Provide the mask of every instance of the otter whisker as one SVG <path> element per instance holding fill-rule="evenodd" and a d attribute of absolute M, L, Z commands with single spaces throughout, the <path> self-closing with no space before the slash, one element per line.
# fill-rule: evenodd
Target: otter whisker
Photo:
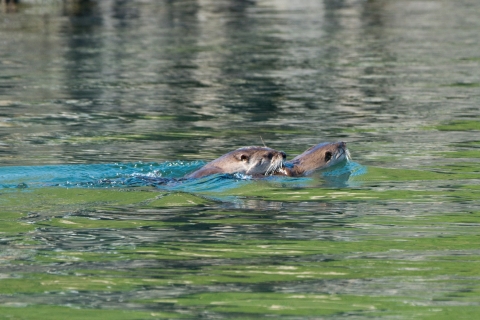
<path fill-rule="evenodd" d="M 260 137 L 262 142 L 265 148 L 267 148 L 267 147 L 261 135 Z"/>
<path fill-rule="evenodd" d="M 272 175 L 278 171 L 278 170 L 284 166 L 284 164 L 283 159 L 281 159 L 271 162 L 270 166 L 266 170 L 264 175 Z"/>
<path fill-rule="evenodd" d="M 283 159 L 280 159 L 278 162 L 278 163 L 273 173 L 272 174 L 276 172 L 280 171 L 285 168 L 285 163 Z"/>
<path fill-rule="evenodd" d="M 264 175 L 268 176 L 266 175 L 271 175 L 276 171 L 276 167 L 273 161 L 268 168 L 266 170 L 264 174 Z"/>
<path fill-rule="evenodd" d="M 348 149 L 345 149 L 345 153 L 347 161 L 351 161 L 352 157 L 351 159 L 351 155 Z"/>
<path fill-rule="evenodd" d="M 248 175 L 253 168 L 254 166 L 253 165 L 249 167 L 245 172 L 246 175 Z"/>

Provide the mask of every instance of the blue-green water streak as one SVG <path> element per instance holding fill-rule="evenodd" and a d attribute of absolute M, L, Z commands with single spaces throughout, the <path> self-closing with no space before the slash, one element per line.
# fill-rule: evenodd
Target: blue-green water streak
<path fill-rule="evenodd" d="M 185 175 L 203 166 L 207 162 L 199 161 L 175 161 L 159 163 L 145 163 L 141 162 L 133 163 L 74 165 L 63 165 L 4 167 L 0 168 L 0 188 L 34 188 L 54 186 L 69 187 L 103 188 L 124 187 L 156 186 L 168 189 L 189 192 L 207 191 L 220 192 L 233 187 L 238 187 L 237 182 L 251 180 L 251 176 L 239 174 L 229 175 L 217 175 L 196 179 L 180 179 Z M 364 173 L 366 168 L 354 162 L 346 162 L 331 169 L 320 172 L 320 176 L 333 183 L 346 183 L 349 177 Z M 287 183 L 303 181 L 301 179 L 295 179 L 284 177 L 270 177 L 278 181 Z"/>

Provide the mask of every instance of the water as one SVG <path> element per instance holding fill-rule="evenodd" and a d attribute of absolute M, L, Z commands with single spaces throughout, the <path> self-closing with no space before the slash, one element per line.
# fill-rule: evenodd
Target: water
<path fill-rule="evenodd" d="M 479 241 L 480 202 L 479 149 L 480 62 L 479 1 L 366 1 L 344 0 L 304 1 L 80 1 L 42 1 L 24 1 L 15 8 L 0 8 L 0 318 L 63 319 L 209 318 L 360 319 L 475 319 L 480 314 Z M 217 157 L 243 145 L 262 145 L 262 138 L 269 147 L 286 151 L 289 159 L 320 142 L 346 140 L 354 161 L 308 178 L 270 177 L 258 180 L 239 175 L 214 176 L 192 181 L 175 180 Z"/>

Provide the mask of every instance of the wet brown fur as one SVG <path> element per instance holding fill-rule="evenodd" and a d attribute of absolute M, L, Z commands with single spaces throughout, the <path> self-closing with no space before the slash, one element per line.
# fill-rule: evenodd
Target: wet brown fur
<path fill-rule="evenodd" d="M 282 175 L 295 177 L 308 175 L 316 170 L 323 169 L 334 165 L 346 159 L 351 158 L 345 142 L 338 142 L 336 143 L 323 143 L 313 146 L 290 161 L 285 162 L 285 167 L 277 170 L 276 175 Z"/>
<path fill-rule="evenodd" d="M 221 173 L 239 173 L 251 175 L 265 175 L 272 174 L 282 168 L 284 160 L 286 156 L 283 151 L 279 151 L 266 147 L 251 146 L 249 147 L 243 147 L 228 153 L 208 163 L 198 170 L 186 176 L 186 178 L 200 178 L 209 175 Z"/>

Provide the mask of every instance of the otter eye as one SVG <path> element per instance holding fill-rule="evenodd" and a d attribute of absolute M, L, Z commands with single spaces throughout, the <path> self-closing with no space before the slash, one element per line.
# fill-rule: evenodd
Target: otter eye
<path fill-rule="evenodd" d="M 328 162 L 332 157 L 332 153 L 330 152 L 326 152 L 325 155 L 325 161 Z"/>

